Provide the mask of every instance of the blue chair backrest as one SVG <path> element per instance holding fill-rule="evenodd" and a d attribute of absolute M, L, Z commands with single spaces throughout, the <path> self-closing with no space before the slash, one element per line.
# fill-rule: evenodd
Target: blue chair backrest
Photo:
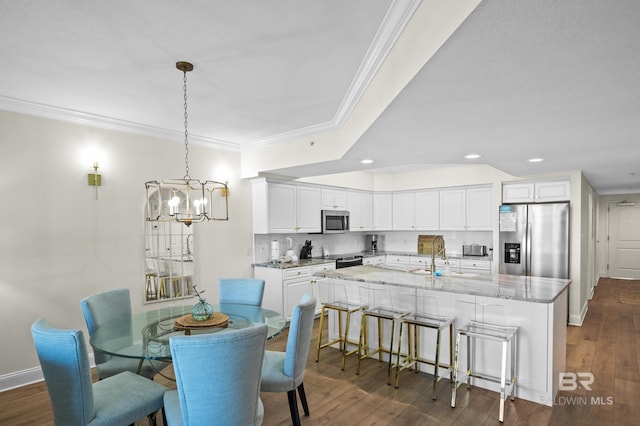
<path fill-rule="evenodd" d="M 87 425 L 95 416 L 94 398 L 90 367 L 86 345 L 82 331 L 57 329 L 49 326 L 46 320 L 40 319 L 32 325 L 31 330 L 36 350 L 42 369 L 53 408 L 54 419 L 55 425 Z"/>
<path fill-rule="evenodd" d="M 302 298 L 301 303 L 293 308 L 290 324 L 285 357 L 284 374 L 295 379 L 303 375 L 307 359 L 314 319 L 316 306 L 316 299 L 306 294 Z"/>
<path fill-rule="evenodd" d="M 235 278 L 224 278 L 219 280 L 219 303 L 240 304 L 248 304 L 258 306 L 262 305 L 265 283 L 265 281 L 261 279 Z"/>
<path fill-rule="evenodd" d="M 238 330 L 218 333 L 187 336 L 171 336 L 170 346 L 184 425 L 200 425 L 211 424 L 230 425 L 234 424 L 243 425 L 255 424 L 261 379 L 261 372 L 268 328 L 266 324 Z"/>
<path fill-rule="evenodd" d="M 92 335 L 99 326 L 111 321 L 129 318 L 132 316 L 130 293 L 129 289 L 117 289 L 91 295 L 81 300 L 80 303 L 89 334 Z M 111 356 L 98 352 L 94 353 L 96 363 L 101 363 L 108 360 Z"/>

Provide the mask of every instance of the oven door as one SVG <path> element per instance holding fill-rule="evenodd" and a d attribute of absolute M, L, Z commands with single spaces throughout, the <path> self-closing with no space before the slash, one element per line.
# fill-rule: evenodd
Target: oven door
<path fill-rule="evenodd" d="M 336 262 L 336 269 L 344 268 L 354 266 L 359 266 L 363 264 L 363 259 L 361 258 L 355 258 L 350 259 L 337 259 Z"/>

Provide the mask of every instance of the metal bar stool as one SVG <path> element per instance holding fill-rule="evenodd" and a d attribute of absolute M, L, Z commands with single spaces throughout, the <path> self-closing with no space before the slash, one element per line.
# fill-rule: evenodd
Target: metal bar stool
<path fill-rule="evenodd" d="M 449 372 L 450 380 L 453 381 L 452 357 L 453 351 L 453 317 L 440 316 L 436 297 L 411 294 L 402 296 L 404 307 L 409 303 L 413 304 L 412 312 L 401 319 L 397 354 L 395 387 L 399 388 L 399 372 L 413 366 L 416 373 L 418 373 L 420 363 L 434 366 L 434 377 L 432 395 L 434 401 L 437 397 L 437 385 L 441 378 L 440 373 L 440 368 L 446 368 Z M 435 331 L 435 359 L 428 359 L 420 356 L 420 327 Z M 449 329 L 448 364 L 443 363 L 441 359 L 441 349 L 442 333 Z M 404 325 L 407 325 L 407 353 L 402 355 L 402 338 Z"/>
<path fill-rule="evenodd" d="M 517 353 L 517 341 L 518 327 L 504 325 L 504 307 L 500 305 L 478 304 L 478 305 L 466 302 L 461 302 L 475 309 L 476 316 L 480 316 L 480 320 L 471 320 L 464 326 L 457 329 L 454 359 L 454 384 L 452 391 L 451 407 L 455 407 L 457 389 L 466 377 L 458 372 L 459 362 L 460 338 L 465 335 L 467 343 L 466 347 L 467 357 L 466 381 L 469 389 L 471 376 L 500 384 L 499 422 L 503 423 L 506 395 L 510 395 L 512 402 L 515 398 L 517 366 L 516 367 Z M 476 346 L 479 339 L 491 342 L 501 343 L 501 375 L 498 377 L 475 371 L 475 364 L 472 364 L 471 354 L 476 352 Z M 507 378 L 507 370 L 509 370 L 509 378 Z M 510 364 L 508 369 L 506 364 Z"/>
<path fill-rule="evenodd" d="M 409 310 L 404 310 L 397 307 L 392 299 L 391 291 L 389 289 L 379 288 L 359 287 L 360 299 L 366 306 L 363 311 L 362 315 L 358 353 L 358 361 L 356 374 L 360 374 L 360 364 L 361 360 L 378 355 L 378 360 L 382 361 L 382 353 L 387 353 L 389 357 L 387 371 L 387 384 L 391 385 L 392 356 L 394 353 L 394 346 L 395 324 L 410 314 Z M 376 319 L 377 325 L 377 349 L 370 348 L 368 340 L 368 321 L 370 317 Z M 383 321 L 390 321 L 391 328 L 390 333 L 390 340 L 388 348 L 383 346 Z"/>
<path fill-rule="evenodd" d="M 341 369 L 344 370 L 347 356 L 358 352 L 359 348 L 358 343 L 349 340 L 349 332 L 352 314 L 362 311 L 364 307 L 357 300 L 349 299 L 344 282 L 340 283 L 325 279 L 317 281 L 318 287 L 318 299 L 322 306 L 320 318 L 318 343 L 316 357 L 316 362 L 319 362 L 320 350 L 334 345 L 339 343 L 339 349 L 341 352 Z M 337 312 L 337 316 L 338 338 L 331 340 L 328 336 L 328 342 L 322 343 L 325 316 L 329 314 L 329 310 Z M 343 328 L 343 313 L 346 316 Z M 349 350 L 349 345 L 354 346 L 354 349 Z"/>

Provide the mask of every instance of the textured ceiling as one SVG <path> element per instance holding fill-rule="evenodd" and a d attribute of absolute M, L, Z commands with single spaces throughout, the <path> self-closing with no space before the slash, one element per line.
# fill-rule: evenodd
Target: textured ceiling
<path fill-rule="evenodd" d="M 400 7 L 412 1 L 318 0 L 301 2 L 292 0 L 176 1 L 164 0 L 92 2 L 69 0 L 62 2 L 0 0 L 0 108 L 18 110 L 57 110 L 59 115 L 84 115 L 146 128 L 178 132 L 182 130 L 182 75 L 173 67 L 177 60 L 190 60 L 196 68 L 189 76 L 189 131 L 195 137 L 234 148 L 267 139 L 276 144 L 279 135 L 334 122 L 358 75 L 390 7 Z M 581 170 L 600 194 L 640 192 L 640 148 L 637 140 L 640 114 L 640 25 L 640 2 L 629 0 L 589 1 L 582 0 L 530 1 L 484 0 L 342 158 L 336 161 L 265 171 L 298 177 L 362 169 L 390 171 L 462 163 L 462 155 L 473 152 L 483 155 L 472 163 L 487 164 L 516 176 Z M 377 160 L 372 166 L 361 166 L 357 160 L 367 157 Z M 532 165 L 524 160 L 540 156 L 546 161 Z"/>

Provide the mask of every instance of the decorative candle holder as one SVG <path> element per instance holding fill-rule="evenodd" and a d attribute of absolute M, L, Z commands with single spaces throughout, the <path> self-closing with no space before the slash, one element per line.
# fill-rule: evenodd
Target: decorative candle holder
<path fill-rule="evenodd" d="M 198 291 L 195 284 L 193 285 L 194 292 L 199 297 L 199 302 L 193 307 L 192 312 L 192 317 L 197 321 L 204 321 L 209 320 L 212 316 L 214 312 L 212 305 L 206 302 L 206 299 L 201 298 L 201 294 L 205 291 Z"/>

